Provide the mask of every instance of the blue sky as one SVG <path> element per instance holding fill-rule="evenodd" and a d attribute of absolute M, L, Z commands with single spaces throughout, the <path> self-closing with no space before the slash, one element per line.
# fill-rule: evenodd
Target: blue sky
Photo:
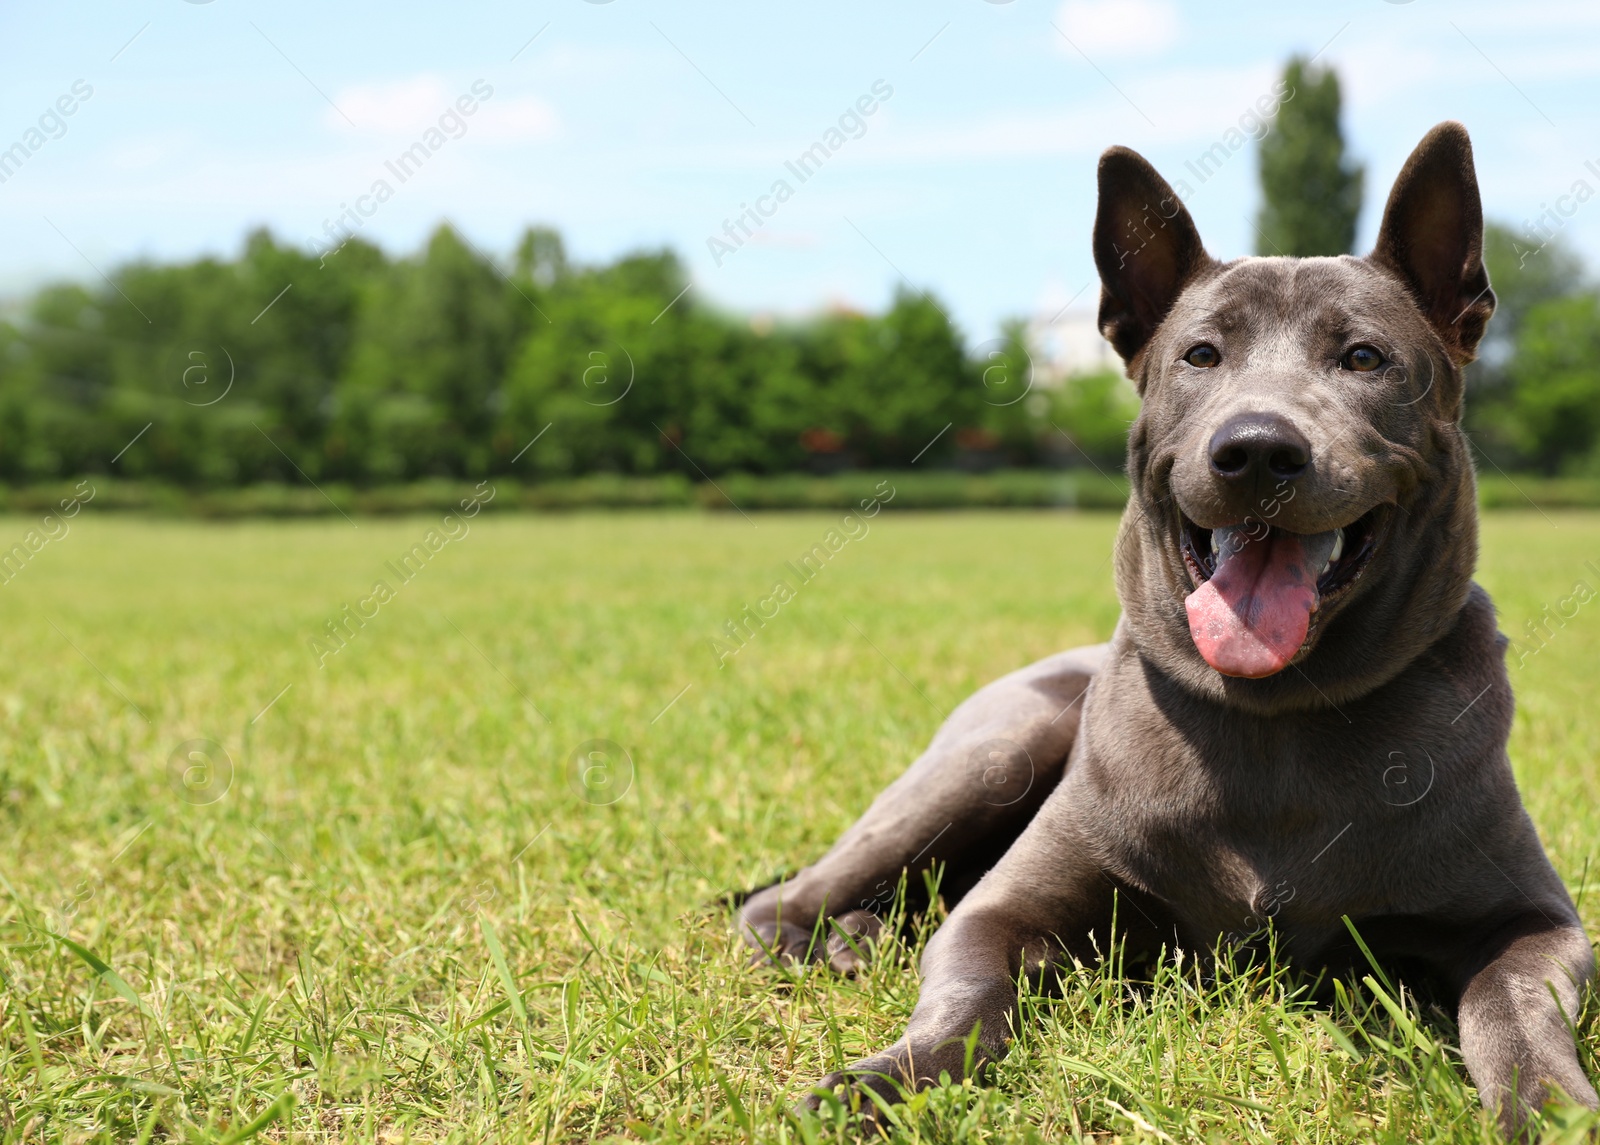
<path fill-rule="evenodd" d="M 1412 145 L 1433 122 L 1458 117 L 1472 130 L 1487 213 L 1520 226 L 1582 179 L 1600 191 L 1600 5 L 1590 0 L 1206 5 L 1150 0 L 941 0 L 779 5 L 633 0 L 451 4 L 68 0 L 0 10 L 0 149 L 19 139 L 80 79 L 94 90 L 0 187 L 0 295 L 14 296 L 47 278 L 85 278 L 125 260 L 232 253 L 255 225 L 311 248 L 344 205 L 386 176 L 395 190 L 361 229 L 392 252 L 409 252 L 445 217 L 485 251 L 506 252 L 527 223 L 556 225 L 580 261 L 669 244 L 683 254 L 700 297 L 744 310 L 801 313 L 831 304 L 882 307 L 901 276 L 941 298 L 972 340 L 990 337 L 1004 316 L 1055 311 L 1090 283 L 1095 155 L 1114 142 L 1138 148 L 1173 179 L 1251 111 L 1291 52 L 1320 53 L 1345 82 L 1347 138 L 1369 172 L 1360 243 L 1369 245 L 1388 186 Z M 1256 152 L 1247 143 L 1188 199 L 1209 249 L 1222 258 L 1252 252 Z M 384 169 L 478 81 L 493 92 L 418 172 L 401 185 Z M 879 81 L 893 92 L 803 186 L 785 169 Z M 707 240 L 782 177 L 794 190 L 749 242 L 718 265 Z M 1562 221 L 1562 235 L 1600 267 L 1600 197 Z"/>

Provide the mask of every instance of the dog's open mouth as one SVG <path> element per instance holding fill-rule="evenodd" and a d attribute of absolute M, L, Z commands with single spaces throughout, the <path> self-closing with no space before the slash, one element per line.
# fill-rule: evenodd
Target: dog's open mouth
<path fill-rule="evenodd" d="M 1207 531 L 1182 517 L 1179 548 L 1196 590 L 1187 597 L 1186 609 L 1192 636 L 1200 653 L 1215 670 L 1234 677 L 1261 678 L 1285 669 L 1306 642 L 1316 612 L 1347 591 L 1364 571 L 1377 545 L 1380 508 L 1345 526 L 1317 534 L 1299 534 L 1255 520 Z"/>

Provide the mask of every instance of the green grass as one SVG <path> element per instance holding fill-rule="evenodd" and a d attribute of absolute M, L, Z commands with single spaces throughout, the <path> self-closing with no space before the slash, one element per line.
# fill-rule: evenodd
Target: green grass
<path fill-rule="evenodd" d="M 833 1140 L 837 1128 L 784 1117 L 807 1081 L 896 1037 L 916 997 L 915 944 L 891 947 L 861 980 L 746 970 L 716 897 L 817 855 L 922 746 L 947 710 L 985 681 L 1057 649 L 1106 637 L 1117 616 L 1106 559 L 1115 519 L 1073 514 L 882 515 L 721 669 L 710 644 L 725 621 L 769 594 L 783 563 L 823 538 L 836 516 L 642 515 L 498 519 L 484 513 L 319 669 L 310 643 L 344 604 L 356 605 L 435 518 L 214 525 L 83 515 L 0 589 L 0 713 L 0 1135 L 6 1141 L 109 1140 Z M 1108 973 L 1077 971 L 1059 999 L 1028 999 L 1031 1018 L 991 1089 L 955 1086 L 919 1097 L 900 1132 L 915 1140 L 1492 1141 L 1440 1017 L 1401 1021 L 1360 981 L 1332 1011 L 1305 1005 L 1285 978 L 1257 969 L 1203 981 L 1184 963 L 1137 990 Z M 1528 806 L 1593 933 L 1600 932 L 1599 872 L 1580 888 L 1600 830 L 1600 708 L 1593 688 L 1600 601 L 1586 605 L 1513 675 L 1521 705 L 1512 748 Z M 1481 575 L 1512 634 L 1581 579 L 1600 590 L 1600 514 L 1526 512 L 1487 519 Z M 594 739 L 626 749 L 585 778 L 572 753 Z M 212 772 L 172 754 L 195 738 L 222 745 Z M 1591 1075 L 1597 1034 L 1592 1012 L 1580 1026 Z M 5 518 L 0 543 L 23 538 L 29 519 Z"/>

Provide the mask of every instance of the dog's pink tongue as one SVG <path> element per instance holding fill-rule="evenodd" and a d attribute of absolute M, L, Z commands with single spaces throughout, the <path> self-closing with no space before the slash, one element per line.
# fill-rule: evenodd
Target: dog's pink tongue
<path fill-rule="evenodd" d="M 1215 669 L 1229 676 L 1258 678 L 1271 675 L 1285 668 L 1307 638 L 1310 616 L 1317 603 L 1316 570 L 1310 567 L 1306 548 L 1299 535 L 1274 528 L 1262 539 L 1250 539 L 1241 529 L 1217 529 L 1218 554 L 1215 574 L 1187 598 L 1186 607 L 1192 637 L 1203 658 Z"/>

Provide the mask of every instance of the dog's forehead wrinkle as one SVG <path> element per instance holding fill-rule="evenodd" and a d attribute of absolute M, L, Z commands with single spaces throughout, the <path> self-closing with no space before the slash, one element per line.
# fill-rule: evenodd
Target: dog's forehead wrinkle
<path fill-rule="evenodd" d="M 1301 360 L 1326 357 L 1364 340 L 1375 344 L 1384 353 L 1401 359 L 1425 357 L 1429 339 L 1425 320 L 1401 285 L 1382 271 L 1353 256 L 1296 259 L 1273 256 L 1244 258 L 1221 266 L 1216 273 L 1196 283 L 1173 310 L 1172 336 L 1177 339 L 1211 336 L 1226 340 L 1236 363 L 1258 361 L 1261 353 L 1282 357 L 1284 366 L 1296 354 Z"/>
<path fill-rule="evenodd" d="M 1301 310 L 1293 304 L 1296 278 L 1295 260 L 1268 258 L 1250 258 L 1229 264 L 1215 277 L 1199 285 L 1195 293 L 1185 299 L 1182 312 L 1189 321 L 1204 321 L 1226 337 L 1249 340 L 1259 329 L 1282 330 L 1286 322 L 1293 323 Z"/>

